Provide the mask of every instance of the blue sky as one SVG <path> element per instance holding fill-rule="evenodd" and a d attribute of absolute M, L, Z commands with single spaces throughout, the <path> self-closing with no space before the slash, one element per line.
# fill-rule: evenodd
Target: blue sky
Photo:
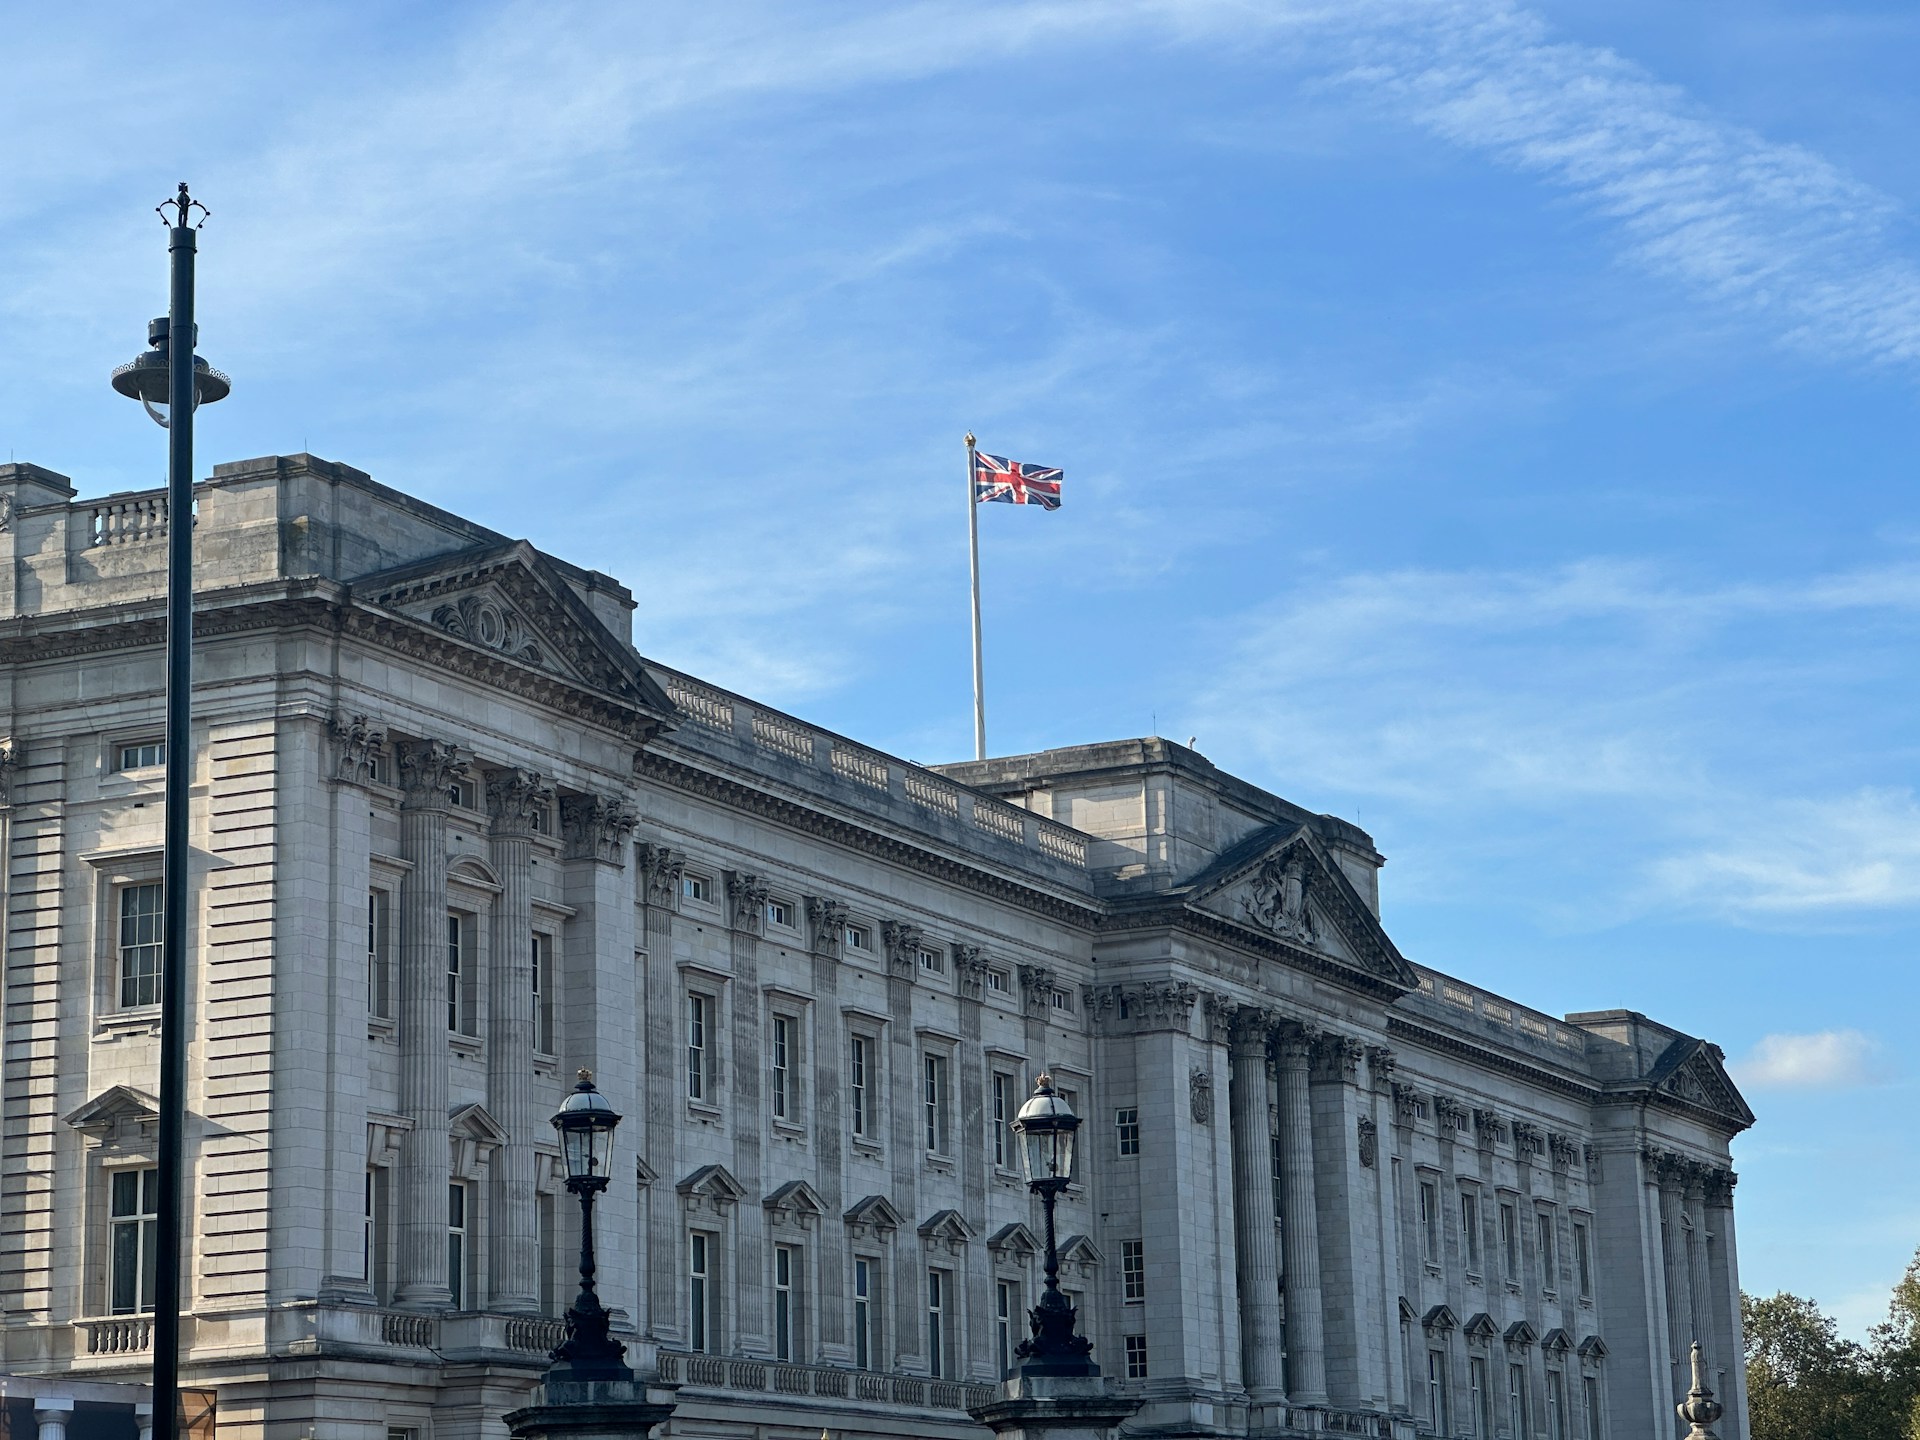
<path fill-rule="evenodd" d="M 201 425 L 202 462 L 310 448 L 632 584 L 643 651 L 919 760 L 970 753 L 962 432 L 993 452 L 1066 468 L 1066 508 L 983 510 L 991 748 L 1001 752 L 1158 731 L 1295 800 L 1359 820 L 1386 851 L 1385 918 L 1408 955 L 1550 1011 L 1629 1005 L 1724 1044 L 1762 1121 L 1737 1147 L 1744 1282 L 1812 1294 L 1860 1332 L 1920 1239 L 1920 1146 L 1911 1127 L 1920 810 L 1913 794 L 1920 519 L 1909 478 L 1920 362 L 1919 13 L 1908 5 L 1787 0 L 1407 0 L 1004 3 L 203 7 L 182 39 L 171 14 L 0 2 L 13 88 L 1 119 L 0 444 L 99 493 L 160 482 L 157 432 L 104 385 L 164 306 L 164 243 L 151 207 L 186 177 L 216 212 L 202 239 L 202 349 L 238 383 Z"/>

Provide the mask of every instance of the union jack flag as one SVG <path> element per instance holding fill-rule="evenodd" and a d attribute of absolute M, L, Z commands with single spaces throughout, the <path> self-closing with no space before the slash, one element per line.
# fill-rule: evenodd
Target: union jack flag
<path fill-rule="evenodd" d="M 1060 509 L 1062 473 L 1061 469 L 1016 462 L 975 450 L 973 454 L 973 477 L 975 503 L 997 502 L 1037 505 L 1049 510 Z"/>

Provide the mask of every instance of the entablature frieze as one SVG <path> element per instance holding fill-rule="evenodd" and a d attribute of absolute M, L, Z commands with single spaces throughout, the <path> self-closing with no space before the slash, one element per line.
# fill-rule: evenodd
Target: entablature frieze
<path fill-rule="evenodd" d="M 1097 1033 L 1116 1035 L 1138 1034 L 1170 1030 L 1190 1032 L 1193 1012 L 1202 992 L 1188 981 L 1151 981 L 1134 984 L 1083 985 L 1082 998 L 1088 1018 Z"/>
<path fill-rule="evenodd" d="M 1641 1154 L 1647 1181 L 1665 1191 L 1686 1196 L 1697 1195 L 1710 1208 L 1730 1208 L 1738 1176 L 1732 1169 L 1649 1144 L 1642 1147 Z"/>

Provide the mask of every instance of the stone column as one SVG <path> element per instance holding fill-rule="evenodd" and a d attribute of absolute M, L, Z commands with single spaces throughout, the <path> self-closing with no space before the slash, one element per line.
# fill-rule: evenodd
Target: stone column
<path fill-rule="evenodd" d="M 805 904 L 810 928 L 815 1022 L 814 1049 L 811 1058 L 814 1088 L 814 1141 L 818 1156 L 814 1182 L 825 1211 L 818 1238 L 818 1335 L 822 1361 L 832 1364 L 849 1364 L 853 1356 L 847 1333 L 848 1314 L 845 1300 L 847 1231 L 839 1219 L 845 1208 L 845 1156 L 848 1123 L 843 1078 L 847 1057 L 847 1041 L 840 1012 L 838 978 L 847 917 L 845 904 L 811 896 Z"/>
<path fill-rule="evenodd" d="M 955 1154 L 960 1167 L 963 1215 L 983 1217 L 987 1214 L 987 1173 L 991 1149 L 986 1142 L 985 1057 L 982 1035 L 985 965 L 978 946 L 954 945 L 949 963 L 959 994 L 959 1025 L 961 1040 L 955 1060 L 954 1088 L 958 1099 Z M 976 1381 L 997 1381 L 1001 1378 L 993 1363 L 993 1274 L 989 1264 L 969 1264 L 965 1270 L 967 1334 L 965 1378 Z"/>
<path fill-rule="evenodd" d="M 539 1304 L 535 1137 L 540 1127 L 534 1108 L 533 1061 L 535 1042 L 532 983 L 531 837 L 536 816 L 550 809 L 555 792 L 542 776 L 517 767 L 486 772 L 487 801 L 491 819 L 490 858 L 502 888 L 497 902 L 489 968 L 488 1108 L 508 1137 L 491 1161 L 492 1217 L 490 1308 L 511 1313 L 533 1313 Z"/>
<path fill-rule="evenodd" d="M 470 764 L 451 743 L 425 739 L 400 746 L 400 778 L 405 793 L 399 817 L 402 854 L 413 866 L 402 882 L 400 902 L 399 991 L 400 1108 L 412 1124 L 401 1145 L 397 1197 L 395 1305 L 407 1308 L 444 1308 L 452 1304 L 447 1272 L 447 1214 L 450 1165 L 449 1116 L 449 1053 L 446 997 L 448 889 L 447 818 L 453 784 L 467 775 Z"/>
<path fill-rule="evenodd" d="M 1312 1034 L 1302 1026 L 1290 1025 L 1277 1032 L 1274 1045 L 1278 1062 L 1280 1129 L 1283 1177 L 1283 1229 L 1289 1401 L 1300 1406 L 1327 1405 L 1322 1285 L 1318 1238 L 1319 1230 L 1312 1144 L 1312 1120 L 1309 1084 Z"/>
<path fill-rule="evenodd" d="M 644 1051 L 648 1108 L 644 1136 L 644 1157 L 661 1190 L 649 1207 L 649 1314 L 651 1338 L 676 1346 L 684 1340 L 680 1286 L 687 1260 L 674 1186 L 681 1174 L 677 1161 L 677 1141 L 686 1111 L 684 1009 L 672 955 L 673 919 L 678 906 L 685 855 L 658 844 L 638 845 L 638 889 L 644 904 L 646 953 Z"/>
<path fill-rule="evenodd" d="M 730 924 L 728 939 L 733 988 L 730 1108 L 734 1114 L 732 1172 L 752 1202 L 765 1195 L 763 1128 L 769 1120 L 762 1094 L 766 1087 L 769 1061 L 763 1035 L 762 995 L 758 975 L 758 945 L 765 926 L 768 889 L 758 875 L 728 870 L 724 875 Z M 766 1210 L 758 1203 L 738 1206 L 735 1238 L 740 1267 L 729 1290 L 734 1302 L 734 1333 L 743 1353 L 771 1357 L 773 1349 L 765 1296 L 771 1280 Z"/>
<path fill-rule="evenodd" d="M 1272 1132 L 1268 1054 L 1271 1012 L 1243 1005 L 1233 1013 L 1229 1038 L 1230 1076 L 1230 1122 L 1234 1186 L 1234 1216 L 1242 1357 L 1242 1379 L 1253 1406 L 1276 1406 L 1285 1400 L 1280 1296 L 1270 1142 Z"/>
<path fill-rule="evenodd" d="M 1662 1238 L 1662 1254 L 1668 1301 L 1668 1333 L 1666 1351 L 1671 1389 L 1676 1394 L 1681 1389 L 1685 1372 L 1683 1358 L 1689 1351 L 1694 1310 L 1686 1255 L 1679 1157 L 1663 1154 L 1655 1170 L 1658 1177 Z"/>
<path fill-rule="evenodd" d="M 892 1179 L 891 1202 L 911 1227 L 921 1216 L 917 1185 L 926 1152 L 921 1121 L 922 1078 L 914 1031 L 914 954 L 922 934 L 917 927 L 889 920 L 882 928 L 888 957 L 886 991 L 888 999 L 890 1058 L 885 1092 L 890 1100 L 888 1156 Z M 914 1235 L 899 1236 L 892 1248 L 894 1271 L 886 1304 L 891 1307 L 897 1367 L 912 1371 L 932 1360 L 925 1352 L 925 1268 L 923 1252 Z"/>
<path fill-rule="evenodd" d="M 1726 1411 L 1724 1429 L 1731 1435 L 1747 1434 L 1747 1385 L 1743 1348 L 1736 1338 L 1740 1333 L 1740 1288 L 1734 1230 L 1733 1190 L 1738 1178 L 1731 1170 L 1717 1168 L 1708 1170 L 1704 1186 L 1704 1211 L 1714 1244 L 1709 1259 L 1709 1281 L 1715 1333 L 1722 1349 L 1717 1359 L 1721 1379 L 1718 1392 Z"/>
<path fill-rule="evenodd" d="M 1386 1408 L 1389 1394 L 1379 1333 L 1373 1322 L 1385 1303 L 1378 1262 L 1378 1240 L 1383 1226 L 1373 1168 L 1377 1162 L 1377 1132 L 1371 1092 L 1362 1086 L 1360 1071 L 1367 1047 L 1356 1037 L 1325 1033 L 1314 1044 L 1312 1071 L 1313 1151 L 1325 1314 L 1325 1375 L 1332 1403 L 1349 1408 Z"/>
<path fill-rule="evenodd" d="M 37 1426 L 37 1440 L 66 1440 L 68 1424 L 75 1410 L 75 1400 L 66 1397 L 54 1398 L 43 1397 L 34 1399 L 33 1415 Z"/>
<path fill-rule="evenodd" d="M 1709 1373 L 1724 1360 L 1717 1343 L 1713 1298 L 1708 1276 L 1708 1231 L 1704 1201 L 1704 1186 L 1708 1173 L 1704 1165 L 1690 1165 L 1684 1177 L 1681 1195 L 1681 1208 L 1690 1226 L 1684 1251 L 1688 1274 L 1688 1293 L 1691 1303 L 1691 1333 L 1681 1339 L 1700 1345 Z"/>

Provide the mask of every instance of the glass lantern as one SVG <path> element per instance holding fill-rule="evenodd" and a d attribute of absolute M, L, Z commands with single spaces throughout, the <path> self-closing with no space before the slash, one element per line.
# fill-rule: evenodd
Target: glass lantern
<path fill-rule="evenodd" d="M 1035 1092 L 1022 1106 L 1011 1128 L 1020 1140 L 1022 1161 L 1029 1184 L 1063 1187 L 1072 1179 L 1075 1150 L 1075 1134 L 1082 1121 L 1054 1090 L 1051 1074 L 1043 1073 L 1037 1079 Z"/>
<path fill-rule="evenodd" d="M 612 1133 L 623 1118 L 596 1089 L 589 1070 L 580 1069 L 576 1086 L 551 1121 L 560 1136 L 564 1160 L 570 1182 L 605 1182 L 609 1173 L 607 1169 Z"/>

